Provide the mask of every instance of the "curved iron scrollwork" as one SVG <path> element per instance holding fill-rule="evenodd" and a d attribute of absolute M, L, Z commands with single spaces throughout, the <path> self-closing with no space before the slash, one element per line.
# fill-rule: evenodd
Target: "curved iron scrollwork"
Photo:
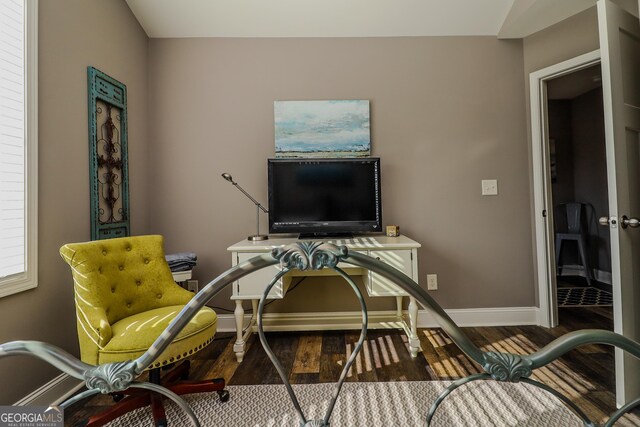
<path fill-rule="evenodd" d="M 486 352 L 484 355 L 485 363 L 482 368 L 495 380 L 505 382 L 517 382 L 524 378 L 528 378 L 532 373 L 532 362 L 528 359 L 514 354 L 506 353 Z"/>
<path fill-rule="evenodd" d="M 101 132 L 101 136 L 97 143 L 98 146 L 102 146 L 102 153 L 98 155 L 97 160 L 100 204 L 104 203 L 108 209 L 100 208 L 101 215 L 107 213 L 105 218 L 99 217 L 100 224 L 108 224 L 122 221 L 126 219 L 126 214 L 121 207 L 116 208 L 121 197 L 123 163 L 123 159 L 121 155 L 121 146 L 118 127 L 114 123 L 112 116 L 113 105 L 106 104 L 106 117 L 103 124 L 100 126 Z M 98 107 L 98 111 L 103 110 Z"/>
<path fill-rule="evenodd" d="M 279 260 L 282 267 L 289 269 L 297 269 L 303 271 L 311 269 L 314 270 L 320 270 L 325 267 L 330 268 L 335 268 L 339 262 L 348 256 L 348 249 L 344 246 L 339 247 L 332 244 L 320 242 L 301 242 L 286 246 L 273 249 L 272 255 L 275 259 Z"/>
<path fill-rule="evenodd" d="M 365 340 L 368 324 L 368 315 L 365 301 L 361 292 L 351 277 L 336 265 L 348 256 L 348 250 L 345 246 L 339 247 L 333 244 L 309 242 L 299 242 L 283 247 L 274 249 L 271 256 L 280 261 L 283 270 L 278 273 L 265 289 L 259 302 L 257 317 L 258 332 L 261 343 L 267 355 L 278 372 L 284 384 L 301 422 L 301 427 L 328 427 L 330 418 L 338 398 L 339 394 L 348 372 L 362 348 Z M 277 281 L 289 271 L 295 268 L 301 270 L 330 268 L 338 273 L 350 286 L 356 295 L 361 306 L 362 326 L 360 336 L 350 356 L 343 367 L 332 397 L 323 419 L 307 420 L 305 415 L 293 390 L 287 375 L 277 357 L 268 344 L 263 326 L 263 313 L 267 297 Z"/>
<path fill-rule="evenodd" d="M 137 375 L 135 371 L 136 366 L 134 362 L 129 361 L 119 362 L 96 366 L 84 372 L 85 382 L 88 389 L 97 389 L 103 394 L 126 390 L 131 384 Z"/>

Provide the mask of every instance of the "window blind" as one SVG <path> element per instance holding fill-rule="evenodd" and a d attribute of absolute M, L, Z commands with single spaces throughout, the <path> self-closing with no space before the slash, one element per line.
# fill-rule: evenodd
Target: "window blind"
<path fill-rule="evenodd" d="M 1 0 L 0 5 L 0 278 L 25 272 L 25 252 L 26 248 L 25 237 L 25 142 L 25 36 L 25 8 L 23 0 Z"/>

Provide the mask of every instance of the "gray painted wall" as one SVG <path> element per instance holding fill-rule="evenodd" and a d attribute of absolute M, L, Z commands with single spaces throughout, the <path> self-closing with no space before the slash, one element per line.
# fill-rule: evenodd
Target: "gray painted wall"
<path fill-rule="evenodd" d="M 71 273 L 58 254 L 58 248 L 66 242 L 90 240 L 89 203 L 87 99 L 87 66 L 92 65 L 126 84 L 128 90 L 131 221 L 133 232 L 141 234 L 147 232 L 147 200 L 148 164 L 146 151 L 147 135 L 147 59 L 148 39 L 124 1 L 75 0 L 39 1 L 39 237 L 38 242 L 39 286 L 35 289 L 0 299 L 0 343 L 18 339 L 44 340 L 58 346 L 74 354 L 78 354 Z M 60 373 L 45 363 L 32 358 L 16 357 L 0 360 L 0 404 L 12 404 Z"/>
<path fill-rule="evenodd" d="M 554 202 L 554 206 L 559 203 L 575 200 L 574 177 L 574 158 L 571 107 L 571 100 L 550 100 L 548 104 L 548 118 L 549 138 L 555 147 L 555 159 L 556 163 L 555 174 L 552 185 L 552 190 Z"/>
<path fill-rule="evenodd" d="M 254 232 L 255 210 L 252 204 L 219 176 L 227 171 L 248 191 L 265 203 L 267 199 L 266 159 L 274 156 L 273 100 L 370 99 L 371 105 L 372 155 L 381 157 L 384 223 L 400 225 L 401 231 L 421 243 L 419 270 L 424 283 L 428 272 L 438 274 L 440 289 L 432 294 L 446 308 L 532 306 L 534 302 L 529 204 L 528 156 L 523 75 L 523 54 L 521 41 L 501 41 L 491 37 L 426 37 L 414 38 L 278 39 L 153 39 L 150 43 L 150 158 L 152 167 L 150 230 L 164 234 L 170 251 L 193 250 L 200 257 L 195 276 L 204 283 L 232 264 L 226 247 Z M 318 311 L 334 309 L 332 302 L 345 300 L 338 288 L 326 303 L 316 304 L 309 282 L 293 293 L 284 310 L 314 309 Z M 499 179 L 499 197 L 481 197 L 481 179 Z M 214 305 L 232 309 L 228 293 L 219 297 Z M 394 308 L 393 298 L 377 302 L 376 308 Z M 342 309 L 358 309 L 354 299 L 351 304 L 341 303 Z"/>

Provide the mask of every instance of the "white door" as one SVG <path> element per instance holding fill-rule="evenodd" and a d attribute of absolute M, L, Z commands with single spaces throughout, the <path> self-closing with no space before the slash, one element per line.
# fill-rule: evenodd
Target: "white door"
<path fill-rule="evenodd" d="M 608 0 L 597 0 L 604 103 L 609 199 L 609 225 L 611 238 L 612 276 L 614 299 L 614 331 L 640 342 L 640 232 L 636 218 L 640 217 L 640 23 L 638 18 L 626 12 Z M 632 356 L 623 354 L 621 350 L 616 350 L 616 398 L 619 405 L 640 395 L 640 362 Z"/>

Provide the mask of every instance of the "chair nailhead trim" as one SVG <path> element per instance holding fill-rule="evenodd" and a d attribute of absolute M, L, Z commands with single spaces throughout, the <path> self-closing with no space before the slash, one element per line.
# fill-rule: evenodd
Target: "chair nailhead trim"
<path fill-rule="evenodd" d="M 187 353 L 186 351 L 181 355 L 177 355 L 161 362 L 157 362 L 151 365 L 150 364 L 150 368 L 157 368 L 173 363 L 173 362 L 187 357 L 197 351 L 202 349 L 212 342 L 215 338 L 211 337 L 202 344 L 199 345 L 193 349 L 190 349 Z"/>

